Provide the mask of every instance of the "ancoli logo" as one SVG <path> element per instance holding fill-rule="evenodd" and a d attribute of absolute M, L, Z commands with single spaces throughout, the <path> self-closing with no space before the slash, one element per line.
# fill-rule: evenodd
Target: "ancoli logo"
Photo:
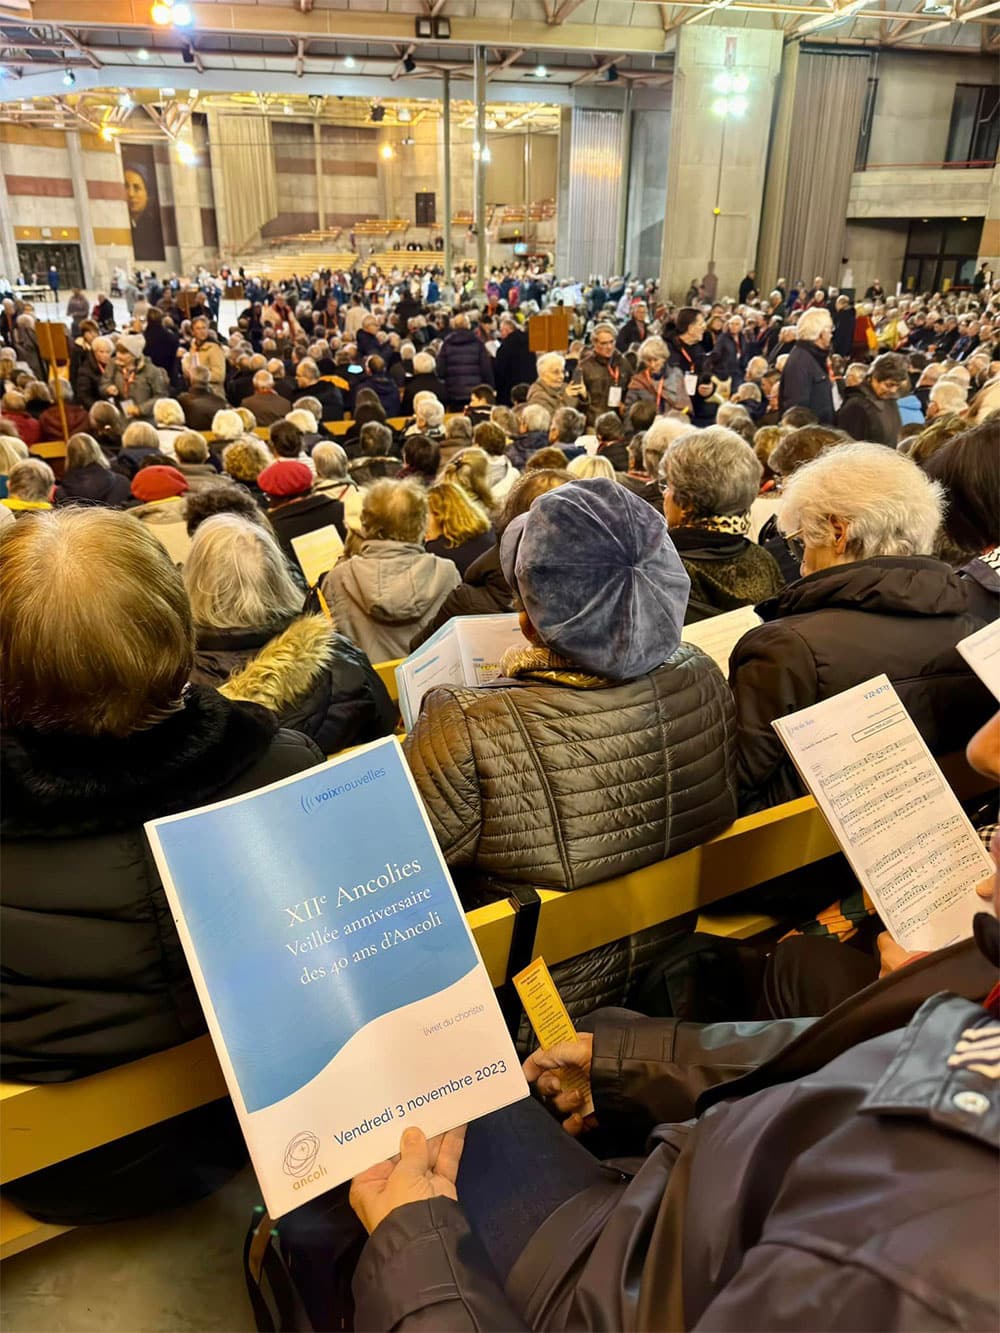
<path fill-rule="evenodd" d="M 293 1189 L 298 1189 L 326 1175 L 325 1167 L 321 1166 L 314 1170 L 320 1149 L 320 1139 L 311 1131 L 302 1131 L 292 1139 L 285 1150 L 283 1168 L 285 1173 L 296 1178 L 293 1184 Z"/>

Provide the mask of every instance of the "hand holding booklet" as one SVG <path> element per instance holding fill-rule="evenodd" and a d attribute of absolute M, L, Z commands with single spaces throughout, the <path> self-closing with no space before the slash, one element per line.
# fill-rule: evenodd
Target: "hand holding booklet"
<path fill-rule="evenodd" d="M 476 686 L 485 684 L 500 675 L 500 659 L 507 648 L 513 645 L 525 647 L 529 646 L 521 633 L 518 615 L 513 613 L 452 618 L 395 668 L 401 713 L 407 731 L 411 730 L 419 713 L 421 700 L 433 688 L 446 684 Z"/>
<path fill-rule="evenodd" d="M 396 1153 L 403 1130 L 414 1124 L 430 1137 L 525 1097 L 528 1090 L 492 988 L 398 743 L 390 737 L 271 786 L 199 810 L 154 821 L 145 827 L 269 1213 L 275 1218 Z"/>
<path fill-rule="evenodd" d="M 941 949 L 971 935 L 974 914 L 981 908 L 975 887 L 994 872 L 992 861 L 888 678 L 882 675 L 772 723 L 860 881 L 894 940 L 908 952 Z"/>

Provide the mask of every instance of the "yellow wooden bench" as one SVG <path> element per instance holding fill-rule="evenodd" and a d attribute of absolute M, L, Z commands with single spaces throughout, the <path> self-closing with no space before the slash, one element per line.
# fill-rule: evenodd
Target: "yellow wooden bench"
<path fill-rule="evenodd" d="M 730 896 L 827 857 L 838 848 L 812 797 L 806 797 L 741 819 L 708 843 L 643 869 L 571 892 L 542 890 L 534 951 L 553 965 L 626 935 L 713 905 Z M 76 1082 L 44 1085 L 0 1084 L 0 1183 L 6 1183 L 225 1096 L 225 1084 L 209 1038 L 205 1037 Z M 516 912 L 505 900 L 470 912 L 469 922 L 493 985 L 501 986 L 506 979 Z M 7 1202 L 0 1211 L 0 1259 L 59 1235 L 64 1229 L 38 1223 Z M 717 927 L 715 932 L 743 937 L 774 924 L 771 918 L 743 915 Z M 396 663 L 382 663 L 379 672 L 388 672 Z"/>

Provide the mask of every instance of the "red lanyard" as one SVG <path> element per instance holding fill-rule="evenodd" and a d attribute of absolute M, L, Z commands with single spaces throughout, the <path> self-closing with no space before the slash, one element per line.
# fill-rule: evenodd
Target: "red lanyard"
<path fill-rule="evenodd" d="M 679 349 L 681 354 L 692 368 L 693 369 L 695 364 L 693 359 L 683 344 L 679 344 Z"/>
<path fill-rule="evenodd" d="M 617 385 L 620 379 L 620 371 L 618 368 L 609 366 L 609 375 L 612 381 Z"/>

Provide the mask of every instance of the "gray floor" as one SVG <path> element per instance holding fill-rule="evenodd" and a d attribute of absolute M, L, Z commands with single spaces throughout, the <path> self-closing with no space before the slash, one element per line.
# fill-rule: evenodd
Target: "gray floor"
<path fill-rule="evenodd" d="M 3 1333 L 248 1333 L 254 1327 L 242 1275 L 242 1246 L 254 1205 L 261 1201 L 256 1181 L 248 1167 L 222 1190 L 192 1207 L 140 1221 L 74 1231 L 5 1261 L 0 1269 Z"/>

